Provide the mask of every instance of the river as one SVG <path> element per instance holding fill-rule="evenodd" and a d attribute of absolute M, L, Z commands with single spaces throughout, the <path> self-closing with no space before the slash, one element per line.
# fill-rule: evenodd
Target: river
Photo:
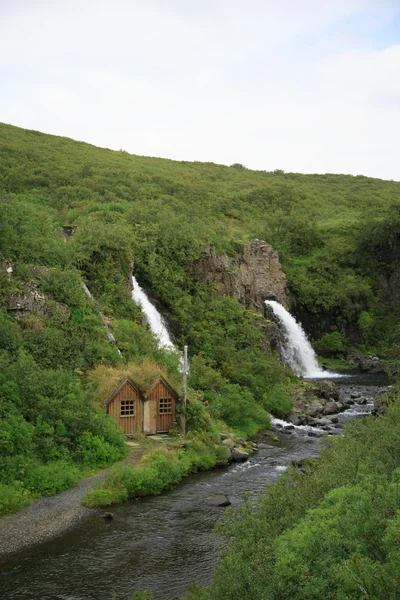
<path fill-rule="evenodd" d="M 191 581 L 206 584 L 211 581 L 220 543 L 213 531 L 214 523 L 223 516 L 223 509 L 207 505 L 207 499 L 216 494 L 228 494 L 234 507 L 241 503 L 243 493 L 256 494 L 262 492 L 266 484 L 275 481 L 291 461 L 319 455 L 320 438 L 310 437 L 308 429 L 297 428 L 288 432 L 278 431 L 279 445 L 271 449 L 261 449 L 245 463 L 191 476 L 171 491 L 156 497 L 145 498 L 112 508 L 115 518 L 107 523 L 96 512 L 76 529 L 54 540 L 16 554 L 0 567 L 0 598 L 6 600 L 110 600 L 114 593 L 118 600 L 129 600 L 137 588 L 151 588 L 157 598 L 171 599 L 183 595 Z M 370 412 L 373 406 L 373 397 L 378 387 L 388 382 L 378 378 L 364 377 L 363 379 L 351 378 L 342 381 L 341 394 L 350 395 L 356 388 L 367 400 L 367 405 L 356 404 L 339 416 L 339 427 L 333 433 L 340 434 L 342 426 L 351 418 Z"/>

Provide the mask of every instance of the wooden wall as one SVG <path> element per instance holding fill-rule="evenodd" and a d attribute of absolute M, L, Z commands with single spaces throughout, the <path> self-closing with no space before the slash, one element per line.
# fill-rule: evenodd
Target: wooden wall
<path fill-rule="evenodd" d="M 139 394 L 137 390 L 133 388 L 128 380 L 121 388 L 110 402 L 107 408 L 107 412 L 113 417 L 120 428 L 127 435 L 131 435 L 143 431 L 143 397 Z M 121 416 L 121 401 L 134 400 L 134 416 Z"/>
<path fill-rule="evenodd" d="M 144 416 L 144 431 L 147 433 L 152 433 L 167 432 L 171 428 L 175 421 L 176 417 L 176 398 L 162 381 L 159 381 L 150 391 L 145 401 Z M 160 404 L 165 407 L 166 403 L 162 401 L 170 401 L 171 408 L 169 413 L 164 413 L 160 414 Z"/>

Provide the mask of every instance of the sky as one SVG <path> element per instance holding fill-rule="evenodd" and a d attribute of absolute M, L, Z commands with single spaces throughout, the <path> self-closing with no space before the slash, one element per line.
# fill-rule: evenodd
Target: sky
<path fill-rule="evenodd" d="M 400 181 L 400 0 L 246 0 L 0 0 L 0 121 L 140 155 L 228 164 L 240 163 L 252 169 L 310 173 L 350 173 Z"/>

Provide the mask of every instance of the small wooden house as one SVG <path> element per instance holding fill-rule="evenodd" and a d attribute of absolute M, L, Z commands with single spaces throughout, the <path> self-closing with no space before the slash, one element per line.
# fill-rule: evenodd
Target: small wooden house
<path fill-rule="evenodd" d="M 160 374 L 147 392 L 145 397 L 144 410 L 143 432 L 151 434 L 165 432 L 169 431 L 175 422 L 176 418 L 176 406 L 179 396 Z"/>
<path fill-rule="evenodd" d="M 107 401 L 106 406 L 107 413 L 113 417 L 122 431 L 128 436 L 143 431 L 144 396 L 139 388 L 131 378 L 127 375 L 122 381 Z"/>
<path fill-rule="evenodd" d="M 141 432 L 151 434 L 167 432 L 174 425 L 176 418 L 176 407 L 179 396 L 160 374 L 151 386 L 145 395 L 130 377 L 125 377 L 107 401 L 106 410 L 115 420 L 122 431 L 129 436 Z"/>

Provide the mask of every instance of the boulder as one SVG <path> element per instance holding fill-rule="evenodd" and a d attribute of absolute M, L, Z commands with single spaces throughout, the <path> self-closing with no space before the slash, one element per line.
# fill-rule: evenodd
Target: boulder
<path fill-rule="evenodd" d="M 231 502 L 228 496 L 223 494 L 217 494 L 217 495 L 207 498 L 206 502 L 209 506 L 222 507 L 226 507 L 231 505 Z"/>
<path fill-rule="evenodd" d="M 110 512 L 105 512 L 104 514 L 103 512 L 102 518 L 107 521 L 113 520 L 114 516 L 114 514 Z"/>
<path fill-rule="evenodd" d="M 234 462 L 245 462 L 249 459 L 249 454 L 245 451 L 237 448 L 233 448 L 232 451 L 231 460 Z"/>
<path fill-rule="evenodd" d="M 338 413 L 340 410 L 338 404 L 340 403 L 337 403 L 333 401 L 334 402 L 328 402 L 325 406 L 323 410 L 323 414 L 326 415 L 332 415 Z"/>
<path fill-rule="evenodd" d="M 222 441 L 222 445 L 223 445 L 231 449 L 235 448 L 234 447 L 234 443 L 232 439 L 231 438 L 227 438 Z"/>
<path fill-rule="evenodd" d="M 289 420 L 292 424 L 296 426 L 303 425 L 304 423 L 305 418 L 304 415 L 296 414 L 292 414 L 289 418 Z"/>
<path fill-rule="evenodd" d="M 334 382 L 330 381 L 320 381 L 317 385 L 318 395 L 328 400 L 339 400 L 339 390 L 337 386 Z"/>
<path fill-rule="evenodd" d="M 315 417 L 323 412 L 323 406 L 317 402 L 316 401 L 312 401 L 306 409 L 305 413 L 311 417 Z"/>
<path fill-rule="evenodd" d="M 322 417 L 324 418 L 316 419 L 315 421 L 315 425 L 322 426 L 322 427 L 325 426 L 331 425 L 332 423 L 331 419 L 330 419 L 326 417 Z"/>
<path fill-rule="evenodd" d="M 359 368 L 363 371 L 371 373 L 381 373 L 385 371 L 385 370 L 378 357 L 368 357 L 360 359 L 359 364 Z"/>

